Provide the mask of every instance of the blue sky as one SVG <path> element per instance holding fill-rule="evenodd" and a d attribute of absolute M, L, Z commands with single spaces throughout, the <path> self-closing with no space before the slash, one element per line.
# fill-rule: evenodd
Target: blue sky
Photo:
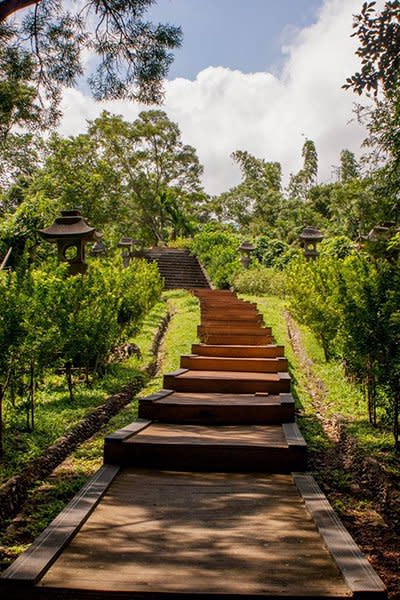
<path fill-rule="evenodd" d="M 281 47 L 290 42 L 296 32 L 315 22 L 324 0 L 158 0 L 157 4 L 148 12 L 150 20 L 182 26 L 184 37 L 183 46 L 175 54 L 175 60 L 170 70 L 169 79 L 180 77 L 194 79 L 199 72 L 209 66 L 222 66 L 248 73 L 267 70 L 274 72 L 279 71 L 284 59 Z"/>

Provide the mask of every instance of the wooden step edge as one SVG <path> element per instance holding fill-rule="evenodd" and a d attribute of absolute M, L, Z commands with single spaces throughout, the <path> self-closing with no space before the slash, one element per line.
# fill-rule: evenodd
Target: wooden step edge
<path fill-rule="evenodd" d="M 1 583 L 33 585 L 41 579 L 58 557 L 66 546 L 76 534 L 94 510 L 119 471 L 120 466 L 104 464 L 82 488 L 42 533 L 38 536 L 27 550 L 15 560 L 1 576 Z"/>
<path fill-rule="evenodd" d="M 197 326 L 197 336 L 212 336 L 221 335 L 232 336 L 255 337 L 261 337 L 265 336 L 269 337 L 272 335 L 272 331 L 271 327 L 265 327 L 261 326 L 252 328 L 248 327 L 238 328 L 232 327 L 232 321 L 229 326 L 222 326 L 217 328 L 201 325 L 203 324 Z"/>
<path fill-rule="evenodd" d="M 353 595 L 358 600 L 364 598 L 371 600 L 387 599 L 387 590 L 384 584 L 343 525 L 314 479 L 311 475 L 302 473 L 292 473 L 295 484 L 303 500 L 308 511 L 313 519 L 318 531 Z"/>
<path fill-rule="evenodd" d="M 283 431 L 287 444 L 289 448 L 301 448 L 305 450 L 307 448 L 307 444 L 303 437 L 299 428 L 296 422 L 289 422 L 287 423 L 283 423 L 282 426 Z"/>
<path fill-rule="evenodd" d="M 176 371 L 166 373 L 165 372 L 164 377 L 177 377 L 187 372 L 190 369 L 184 368 L 179 368 L 175 370 Z"/>
<path fill-rule="evenodd" d="M 170 395 L 174 393 L 174 390 L 168 389 L 163 389 L 158 392 L 152 394 L 143 398 L 140 397 L 138 398 L 139 404 L 150 404 Z"/>
<path fill-rule="evenodd" d="M 112 444 L 122 444 L 123 441 L 128 438 L 149 426 L 151 423 L 151 421 L 146 419 L 138 419 L 137 421 L 133 422 L 126 426 L 110 434 L 105 437 L 105 446 Z"/>
<path fill-rule="evenodd" d="M 282 392 L 279 394 L 280 396 L 281 403 L 293 404 L 294 406 L 295 402 L 293 395 L 290 393 Z"/>

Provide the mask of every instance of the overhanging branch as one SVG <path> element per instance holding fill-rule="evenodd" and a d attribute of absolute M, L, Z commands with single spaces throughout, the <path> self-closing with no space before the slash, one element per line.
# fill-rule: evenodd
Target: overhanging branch
<path fill-rule="evenodd" d="M 32 5 L 39 4 L 42 0 L 0 0 L 0 22 L 5 21 L 9 16 L 18 11 Z"/>

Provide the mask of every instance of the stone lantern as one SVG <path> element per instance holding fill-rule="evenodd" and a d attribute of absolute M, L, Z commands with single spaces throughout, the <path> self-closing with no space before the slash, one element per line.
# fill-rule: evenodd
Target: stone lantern
<path fill-rule="evenodd" d="M 396 231 L 394 223 L 386 223 L 383 225 L 378 225 L 372 228 L 366 236 L 361 236 L 362 244 L 371 255 L 377 257 L 384 257 L 390 260 L 397 260 L 399 252 L 399 248 L 395 246 L 388 248 L 388 243 L 393 236 L 399 233 L 399 230 Z"/>
<path fill-rule="evenodd" d="M 241 262 L 244 268 L 248 269 L 249 268 L 250 260 L 250 255 L 255 249 L 255 248 L 251 242 L 247 241 L 244 241 L 239 248 L 239 249 L 241 256 Z"/>
<path fill-rule="evenodd" d="M 128 267 L 132 255 L 133 245 L 134 242 L 132 238 L 126 237 L 122 237 L 119 243 L 118 242 L 118 247 L 121 248 L 121 254 L 124 267 Z"/>
<path fill-rule="evenodd" d="M 100 234 L 92 227 L 88 225 L 78 210 L 61 210 L 61 216 L 56 218 L 53 224 L 49 227 L 39 231 L 40 235 L 49 242 L 57 243 L 59 262 L 67 262 L 69 265 L 69 273 L 72 275 L 85 273 L 87 269 L 87 265 L 85 261 L 85 244 L 90 241 L 95 241 L 100 238 Z"/>
<path fill-rule="evenodd" d="M 319 253 L 317 249 L 317 244 L 321 242 L 324 237 L 322 233 L 315 227 L 307 226 L 301 233 L 299 237 L 301 241 L 302 245 L 304 249 L 304 254 L 307 260 L 315 259 L 318 257 Z"/>
<path fill-rule="evenodd" d="M 107 255 L 106 254 L 106 248 L 104 244 L 101 239 L 98 239 L 93 245 L 90 251 L 90 255 L 94 257 L 98 257 Z"/>

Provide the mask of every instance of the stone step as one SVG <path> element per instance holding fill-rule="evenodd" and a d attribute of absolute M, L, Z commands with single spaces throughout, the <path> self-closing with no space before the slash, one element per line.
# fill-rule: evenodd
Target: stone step
<path fill-rule="evenodd" d="M 288 473 L 294 471 L 304 470 L 306 466 L 306 444 L 296 424 L 288 423 L 281 425 L 221 425 L 215 426 L 180 424 L 181 425 L 158 423 L 144 420 L 136 422 L 137 430 L 122 441 L 112 436 L 108 436 L 105 441 L 104 460 L 106 464 L 117 464 L 123 466 L 175 470 L 179 471 L 242 472 Z"/>
<path fill-rule="evenodd" d="M 251 394 L 258 392 L 267 392 L 273 394 L 278 394 L 284 392 L 290 392 L 290 376 L 285 372 L 271 373 L 249 372 L 219 371 L 208 370 L 202 371 L 183 369 L 179 369 L 175 371 L 164 375 L 163 386 L 166 389 L 170 389 L 180 392 L 205 392 Z"/>
<path fill-rule="evenodd" d="M 213 424 L 274 424 L 294 421 L 295 407 L 292 395 L 287 393 L 275 394 L 227 394 L 215 393 L 175 392 L 171 390 L 161 390 L 161 391 L 139 400 L 139 418 L 172 423 Z"/>
<path fill-rule="evenodd" d="M 272 344 L 255 346 L 253 345 L 216 345 L 202 344 L 192 344 L 192 353 L 197 355 L 206 356 L 225 357 L 248 358 L 271 358 L 284 356 L 284 346 Z"/>
<path fill-rule="evenodd" d="M 288 370 L 288 363 L 287 359 L 283 357 L 263 358 L 242 358 L 220 357 L 210 357 L 193 354 L 181 356 L 180 367 L 192 370 L 225 371 L 252 372 L 270 373 L 285 372 Z"/>
<path fill-rule="evenodd" d="M 146 251 L 145 255 L 148 261 L 156 262 L 161 276 L 164 280 L 164 285 L 165 289 L 174 289 L 179 288 L 188 289 L 197 288 L 195 289 L 209 288 L 209 284 L 204 274 L 196 257 L 189 254 L 188 250 L 184 249 L 157 248 Z"/>

